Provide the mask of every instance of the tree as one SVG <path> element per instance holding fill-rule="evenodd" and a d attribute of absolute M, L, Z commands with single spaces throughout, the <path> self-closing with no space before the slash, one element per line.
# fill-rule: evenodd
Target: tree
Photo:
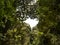
<path fill-rule="evenodd" d="M 59 37 L 58 35 L 60 35 L 56 32 L 60 32 L 58 30 L 59 28 L 57 27 L 60 27 L 60 26 L 57 26 L 59 23 L 60 18 L 59 20 L 58 16 L 60 16 L 60 15 L 59 11 L 60 12 L 59 8 L 60 10 L 59 6 L 60 2 L 59 4 L 59 0 L 38 0 L 39 7 L 38 5 L 37 12 L 39 17 L 40 23 L 39 21 L 38 27 L 40 31 L 44 32 L 45 37 L 46 36 L 49 35 L 53 36 L 52 35 Z M 52 37 L 49 39 L 46 37 L 49 41 L 50 40 L 54 37 Z M 53 41 L 56 42 L 50 45 L 56 45 L 54 44 L 58 42 Z M 50 43 L 49 44 L 47 43 L 46 45 L 49 45 Z M 57 40 L 59 39 L 57 38 L 56 38 Z M 46 39 L 46 41 L 47 41 L 47 40 Z M 43 42 L 43 44 L 44 44 L 44 43 Z"/>
<path fill-rule="evenodd" d="M 0 45 L 60 45 L 59 41 L 60 43 L 60 35 L 59 37 L 60 33 L 59 34 L 60 30 L 60 0 L 38 0 L 36 4 L 32 5 L 27 5 L 32 1 L 34 0 L 28 0 L 30 1 L 26 0 L 0 0 Z M 39 17 L 39 22 L 37 26 L 32 30 L 34 31 L 29 31 L 31 30 L 29 25 L 25 24 L 26 23 L 22 22 L 28 18 L 28 16 L 33 19 L 37 17 L 38 19 Z"/>
<path fill-rule="evenodd" d="M 0 45 L 5 45 L 5 44 L 4 38 L 6 37 L 4 37 L 8 30 L 12 28 L 16 21 L 15 16 L 14 17 L 16 7 L 13 6 L 15 0 L 0 0 L 0 34 L 2 35 L 0 39 L 0 40 L 2 44 Z"/>

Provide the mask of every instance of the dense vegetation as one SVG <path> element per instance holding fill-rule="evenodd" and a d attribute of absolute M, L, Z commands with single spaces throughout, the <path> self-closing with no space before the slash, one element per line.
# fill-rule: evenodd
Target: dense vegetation
<path fill-rule="evenodd" d="M 36 4 L 37 4 L 36 11 L 35 13 L 38 15 L 36 15 L 32 13 L 34 11 L 30 12 L 32 11 L 29 12 L 29 9 L 28 12 L 29 13 L 26 13 L 25 9 L 26 11 L 27 9 L 27 4 L 32 0 L 27 1 L 29 0 L 0 0 L 0 45 L 60 45 L 60 0 L 38 0 Z M 37 16 L 38 19 L 39 17 L 39 22 L 37 26 L 31 31 L 30 26 L 24 23 L 23 24 L 23 19 L 24 21 L 27 17 L 24 16 L 24 17 L 21 17 L 20 13 L 23 11 L 16 11 L 16 8 L 20 6 L 22 5 L 22 8 L 25 7 L 24 9 L 25 12 L 23 12 L 24 14 L 22 15 L 26 14 L 30 13 L 30 14 L 32 14 L 28 16 L 33 16 L 33 17 Z M 19 1 L 24 1 L 22 3 Z M 35 8 L 33 7 L 32 7 L 30 8 Z M 22 20 L 20 19 L 22 18 Z M 23 3 L 24 2 L 26 3 Z"/>

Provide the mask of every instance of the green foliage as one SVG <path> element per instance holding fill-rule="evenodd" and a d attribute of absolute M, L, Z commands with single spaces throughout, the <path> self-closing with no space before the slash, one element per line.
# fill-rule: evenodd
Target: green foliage
<path fill-rule="evenodd" d="M 32 0 L 27 1 L 29 0 L 23 0 L 25 4 L 25 5 L 24 4 L 18 1 L 23 1 L 21 0 L 0 0 L 0 45 L 60 45 L 60 35 L 59 37 L 60 33 L 60 1 L 58 0 L 37 0 L 39 1 L 35 4 L 38 4 L 36 11 L 38 12 L 34 12 L 38 14 L 37 16 L 39 19 L 39 25 L 38 23 L 37 27 L 34 27 L 36 28 L 31 31 L 30 26 L 26 24 L 19 20 L 17 20 L 18 15 L 17 17 L 16 12 L 16 8 L 21 5 L 23 5 L 23 6 L 21 6 L 25 9 L 26 8 L 26 10 L 28 10 L 29 11 L 27 8 L 27 6 L 26 5 Z M 33 10 L 32 10 L 34 7 L 34 11 L 35 9 L 34 5 L 32 8 L 31 6 L 32 9 L 31 8 L 32 11 L 30 11 L 29 14 L 31 13 L 30 12 L 32 13 L 32 15 L 33 13 L 34 15 Z M 25 14 L 29 12 L 26 11 L 25 10 Z M 24 7 L 24 5 L 26 7 L 25 8 Z M 21 10 L 20 12 L 22 12 Z"/>
<path fill-rule="evenodd" d="M 39 21 L 38 27 L 40 30 L 40 31 L 44 32 L 44 36 L 50 33 L 51 35 L 55 35 L 53 36 L 51 38 L 45 37 L 46 39 L 47 40 L 44 42 L 44 41 L 40 40 L 43 42 L 43 44 L 41 42 L 41 45 L 44 45 L 44 44 L 45 43 L 46 43 L 45 45 L 49 45 L 50 44 L 51 45 L 57 45 L 55 43 L 58 43 L 56 41 L 59 39 L 56 38 L 55 40 L 55 36 L 57 37 L 57 36 L 60 37 L 57 35 L 60 35 L 58 30 L 60 30 L 58 27 L 60 27 L 60 26 L 56 26 L 59 24 L 60 20 L 58 17 L 59 15 L 60 17 L 60 12 L 59 14 L 60 10 L 58 9 L 60 9 L 58 5 L 60 4 L 59 1 L 60 0 L 38 0 L 39 7 L 38 5 L 37 12 L 39 17 L 40 23 Z M 53 44 L 52 43 L 48 43 L 49 41 L 47 42 L 45 42 L 48 40 L 52 40 L 53 38 L 54 41 L 54 42 Z M 53 41 L 51 41 L 49 42 L 53 42 Z M 50 36 L 49 34 L 48 36 Z M 45 40 L 44 38 L 41 39 L 44 39 Z M 58 44 L 58 45 L 59 45 L 60 44 Z"/>
<path fill-rule="evenodd" d="M 2 33 L 5 28 L 11 28 L 6 26 L 11 26 L 14 22 L 16 20 L 13 15 L 15 11 L 16 7 L 13 6 L 14 0 L 5 0 L 7 1 L 3 0 L 0 0 L 0 31 L 1 29 Z"/>

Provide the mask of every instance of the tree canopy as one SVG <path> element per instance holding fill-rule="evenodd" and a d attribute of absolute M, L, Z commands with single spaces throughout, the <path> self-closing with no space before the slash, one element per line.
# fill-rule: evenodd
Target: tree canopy
<path fill-rule="evenodd" d="M 27 5 L 32 1 L 34 0 L 28 0 L 30 1 L 26 0 L 0 0 L 0 45 L 60 45 L 60 35 L 59 37 L 60 33 L 60 0 L 39 0 L 35 3 L 37 4 L 31 5 Z M 27 16 L 28 16 L 33 19 L 36 18 L 40 19 L 39 20 L 39 22 L 37 26 L 33 28 L 32 32 L 31 29 L 29 25 L 25 23 L 22 22 L 28 18 Z M 18 8 L 18 12 L 17 10 Z"/>

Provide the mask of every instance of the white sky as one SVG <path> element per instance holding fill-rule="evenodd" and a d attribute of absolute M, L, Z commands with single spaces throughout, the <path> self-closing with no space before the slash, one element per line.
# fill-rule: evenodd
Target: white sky
<path fill-rule="evenodd" d="M 30 25 L 31 29 L 37 25 L 39 21 L 39 20 L 36 19 L 38 18 L 32 19 L 30 17 L 26 20 L 22 22 L 24 22 Z M 34 5 L 37 1 L 38 0 L 34 0 L 32 1 L 27 5 Z M 17 12 L 19 9 L 16 9 Z"/>
<path fill-rule="evenodd" d="M 33 0 L 27 5 L 33 5 L 39 0 Z M 19 9 L 20 7 L 21 6 L 17 7 L 16 11 L 17 11 L 21 10 Z"/>
<path fill-rule="evenodd" d="M 30 17 L 26 20 L 22 22 L 24 22 L 30 25 L 31 29 L 37 25 L 39 21 L 39 20 L 36 19 L 38 18 L 32 19 Z"/>
<path fill-rule="evenodd" d="M 27 5 L 33 5 L 39 0 L 34 0 L 32 1 Z"/>
<path fill-rule="evenodd" d="M 30 17 L 26 20 L 22 22 L 24 22 L 30 25 L 32 31 L 32 28 L 36 26 L 38 23 L 40 21 L 36 19 L 38 18 L 32 19 Z M 38 0 L 34 0 L 32 1 L 27 5 L 34 5 L 37 1 Z"/>

